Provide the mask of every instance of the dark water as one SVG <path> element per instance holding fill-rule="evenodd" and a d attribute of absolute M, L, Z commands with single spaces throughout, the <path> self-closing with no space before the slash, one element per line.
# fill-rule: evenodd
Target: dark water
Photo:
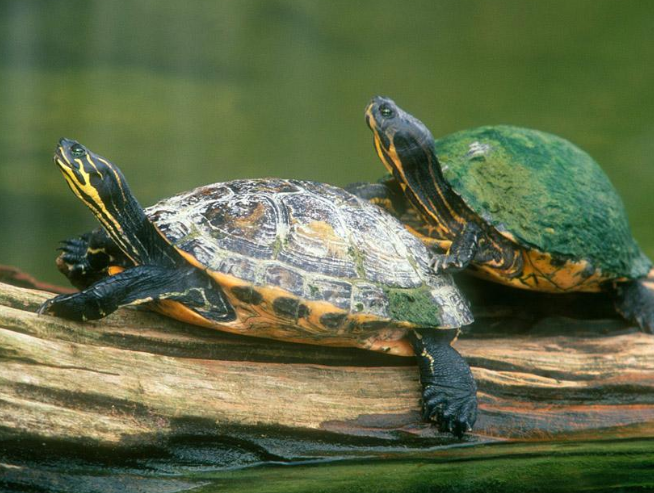
<path fill-rule="evenodd" d="M 374 179 L 383 172 L 363 119 L 363 108 L 373 94 L 387 94 L 426 122 L 436 136 L 480 124 L 509 123 L 538 128 L 563 135 L 589 151 L 604 167 L 625 200 L 635 235 L 650 256 L 654 256 L 654 230 L 651 226 L 654 184 L 654 4 L 646 1 L 551 1 L 526 4 L 522 1 L 352 1 L 246 0 L 236 2 L 0 0 L 0 263 L 16 265 L 46 280 L 61 281 L 52 262 L 57 241 L 96 226 L 93 217 L 72 195 L 50 160 L 58 137 L 73 137 L 121 165 L 144 206 L 166 196 L 205 183 L 243 177 L 282 176 L 340 183 Z"/>
<path fill-rule="evenodd" d="M 645 0 L 625 2 L 591 0 L 532 2 L 516 0 L 305 1 L 301 0 L 181 1 L 164 0 L 106 1 L 0 0 L 0 264 L 15 265 L 45 280 L 61 282 L 53 263 L 57 241 L 95 227 L 94 219 L 68 189 L 50 159 L 58 137 L 73 137 L 121 166 L 144 206 L 168 195 L 206 183 L 244 177 L 279 176 L 325 181 L 341 185 L 358 180 L 373 180 L 382 174 L 362 112 L 371 95 L 386 94 L 427 123 L 436 136 L 481 124 L 508 123 L 532 127 L 562 135 L 589 151 L 602 165 L 624 198 L 635 236 L 648 254 L 654 258 L 654 68 L 654 3 Z M 364 471 L 340 469 L 354 491 L 366 491 L 371 471 L 378 471 L 389 492 L 400 478 L 414 477 L 410 491 L 422 491 L 425 467 L 415 462 L 399 465 L 396 477 L 381 463 Z M 271 476 L 316 491 L 336 491 L 327 467 L 292 473 L 270 472 Z M 586 465 L 547 469 L 569 486 L 600 490 L 603 483 L 578 471 L 593 464 L 592 457 Z M 469 482 L 459 491 L 500 491 L 512 482 L 511 475 L 488 476 L 489 483 Z M 536 465 L 521 469 L 520 482 L 545 492 L 549 481 Z M 621 478 L 629 461 L 605 462 L 604 477 Z M 453 492 L 462 471 L 472 479 L 469 466 L 448 466 L 447 477 Z M 626 444 L 620 449 L 625 458 L 641 452 Z M 653 489 L 651 476 L 639 485 Z M 260 482 L 272 481 L 262 472 Z"/>
<path fill-rule="evenodd" d="M 48 493 L 123 493 L 128 492 L 151 493 L 193 492 L 202 493 L 306 493 L 423 493 L 428 492 L 451 493 L 565 493 L 581 491 L 596 493 L 654 492 L 654 441 L 650 439 L 606 439 L 599 441 L 520 443 L 484 445 L 417 452 L 388 451 L 383 460 L 367 458 L 321 461 L 305 461 L 291 465 L 280 462 L 271 465 L 230 470 L 208 463 L 209 450 L 191 449 L 180 450 L 178 462 L 172 464 L 166 461 L 133 459 L 120 466 L 106 463 L 102 466 L 80 458 L 74 461 L 51 458 L 37 462 L 22 462 L 19 467 L 5 468 L 0 463 L 0 491 L 29 491 Z"/>

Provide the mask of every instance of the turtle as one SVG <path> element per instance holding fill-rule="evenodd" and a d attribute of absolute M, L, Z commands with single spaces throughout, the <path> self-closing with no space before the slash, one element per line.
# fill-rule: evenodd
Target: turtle
<path fill-rule="evenodd" d="M 448 274 L 437 274 L 430 266 L 430 255 L 425 245 L 382 209 L 343 190 L 327 184 L 280 178 L 236 180 L 208 185 L 165 199 L 144 210 L 135 199 L 120 168 L 72 139 L 60 139 L 53 159 L 73 192 L 91 210 L 104 229 L 104 236 L 95 232 L 78 241 L 82 264 L 87 261 L 85 241 L 91 238 L 105 253 L 104 262 L 110 264 L 104 277 L 95 271 L 96 281 L 80 292 L 52 297 L 41 306 L 38 312 L 78 321 L 101 319 L 124 305 L 143 305 L 170 317 L 194 325 L 239 334 L 314 345 L 353 347 L 405 356 L 416 355 L 422 389 L 423 418 L 458 437 L 471 430 L 477 415 L 476 385 L 468 364 L 452 346 L 460 328 L 473 322 L 470 307 Z M 114 261 L 106 252 L 116 253 Z"/>
<path fill-rule="evenodd" d="M 610 292 L 616 309 L 624 318 L 639 325 L 642 330 L 652 332 L 654 325 L 654 284 L 646 279 L 653 265 L 632 236 L 622 201 L 609 179 L 591 156 L 569 141 L 550 133 L 508 125 L 484 126 L 454 133 L 436 140 L 422 122 L 399 107 L 390 98 L 377 96 L 366 107 L 366 121 L 373 134 L 377 154 L 391 175 L 374 184 L 354 184 L 347 189 L 380 205 L 399 218 L 435 252 L 432 264 L 438 272 L 455 272 L 463 269 L 479 277 L 513 287 L 549 293 L 589 292 Z"/>

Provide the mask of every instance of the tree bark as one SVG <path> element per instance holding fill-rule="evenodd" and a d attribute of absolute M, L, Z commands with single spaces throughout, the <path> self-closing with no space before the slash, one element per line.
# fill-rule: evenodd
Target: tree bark
<path fill-rule="evenodd" d="M 412 358 L 401 358 L 354 349 L 325 348 L 236 336 L 187 325 L 147 312 L 125 308 L 98 322 L 78 323 L 34 313 L 50 293 L 0 284 L 0 445 L 7 454 L 36 443 L 64 444 L 68 450 L 110 447 L 113 451 L 162 450 L 183 437 L 214 437 L 253 451 L 262 456 L 291 458 L 346 453 L 369 453 L 399 446 L 420 448 L 459 443 L 420 420 L 418 371 Z M 551 298 L 540 296 L 532 307 L 519 296 L 506 305 L 477 303 L 477 323 L 470 336 L 461 336 L 454 345 L 470 363 L 479 388 L 480 415 L 473 433 L 463 440 L 473 442 L 521 439 L 654 435 L 654 337 L 628 327 L 616 318 L 573 320 L 559 314 L 588 308 L 588 298 L 552 304 Z M 548 318 L 524 316 L 547 309 L 556 315 Z M 600 299 L 595 310 L 605 317 L 605 300 Z"/>

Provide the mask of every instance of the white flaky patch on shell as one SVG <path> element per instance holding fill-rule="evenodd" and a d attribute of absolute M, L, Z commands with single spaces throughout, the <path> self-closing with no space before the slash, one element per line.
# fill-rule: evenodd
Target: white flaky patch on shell
<path fill-rule="evenodd" d="M 412 289 L 427 285 L 442 316 L 444 326 L 457 327 L 471 322 L 469 309 L 449 276 L 436 276 L 429 266 L 429 254 L 425 246 L 395 219 L 377 207 L 338 188 L 323 184 L 295 180 L 267 179 L 263 180 L 239 180 L 205 186 L 167 199 L 147 209 L 146 213 L 164 235 L 178 248 L 190 254 L 202 265 L 212 271 L 231 275 L 257 286 L 279 287 L 302 299 L 328 302 L 351 313 L 374 315 L 382 319 L 391 318 L 385 288 L 403 288 Z"/>
<path fill-rule="evenodd" d="M 477 141 L 473 141 L 469 146 L 468 151 L 465 156 L 465 157 L 469 158 L 473 158 L 482 157 L 489 153 L 493 147 L 489 144 L 485 143 L 481 143 Z"/>

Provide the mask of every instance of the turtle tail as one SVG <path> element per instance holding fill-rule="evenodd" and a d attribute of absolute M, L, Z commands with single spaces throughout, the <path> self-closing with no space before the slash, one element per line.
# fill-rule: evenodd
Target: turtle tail
<path fill-rule="evenodd" d="M 648 277 L 617 284 L 616 291 L 615 305 L 617 310 L 625 319 L 638 324 L 641 329 L 645 332 L 654 334 L 654 277 L 651 272 Z"/>

